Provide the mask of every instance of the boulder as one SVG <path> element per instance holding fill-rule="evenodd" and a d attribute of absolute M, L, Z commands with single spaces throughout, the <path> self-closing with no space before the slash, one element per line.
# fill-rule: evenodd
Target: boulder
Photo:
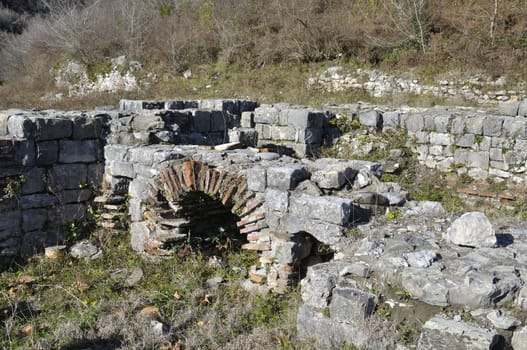
<path fill-rule="evenodd" d="M 497 242 L 495 231 L 487 217 L 482 212 L 470 212 L 464 214 L 459 218 L 454 221 L 443 237 L 446 240 L 450 242 L 461 246 L 480 247 L 492 247 L 496 246 Z"/>

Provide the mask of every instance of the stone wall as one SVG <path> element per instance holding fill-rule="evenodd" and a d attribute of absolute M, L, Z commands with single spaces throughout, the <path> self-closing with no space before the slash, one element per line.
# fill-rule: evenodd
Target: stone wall
<path fill-rule="evenodd" d="M 78 229 L 76 225 L 87 220 L 91 201 L 100 187 L 104 169 L 103 147 L 105 126 L 108 116 L 103 114 L 74 112 L 64 113 L 50 111 L 39 112 L 5 111 L 0 114 L 0 181 L 2 185 L 0 192 L 0 258 L 2 262 L 17 256 L 27 256 L 47 245 L 57 244 Z"/>

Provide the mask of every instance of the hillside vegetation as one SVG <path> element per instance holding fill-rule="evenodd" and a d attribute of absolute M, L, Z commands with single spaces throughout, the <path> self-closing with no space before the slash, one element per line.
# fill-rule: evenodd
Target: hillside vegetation
<path fill-rule="evenodd" d="M 337 0 L 194 0 L 87 0 L 9 1 L 0 2 L 0 28 L 1 32 L 0 79 L 3 83 L 1 95 L 5 105 L 18 105 L 24 100 L 22 91 L 45 91 L 53 89 L 53 70 L 65 61 L 74 59 L 94 71 L 100 70 L 104 59 L 125 55 L 129 59 L 138 61 L 166 82 L 190 68 L 211 64 L 257 76 L 262 67 L 279 67 L 336 60 L 340 62 L 377 67 L 386 70 L 406 71 L 414 68 L 432 75 L 447 71 L 456 71 L 462 73 L 484 72 L 492 76 L 507 75 L 520 77 L 527 69 L 524 58 L 527 48 L 527 3 L 523 0 L 377 0 L 359 1 Z"/>

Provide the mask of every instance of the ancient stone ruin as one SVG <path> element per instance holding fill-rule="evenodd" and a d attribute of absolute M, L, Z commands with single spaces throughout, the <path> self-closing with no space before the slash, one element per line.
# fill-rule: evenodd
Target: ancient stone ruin
<path fill-rule="evenodd" d="M 121 101 L 120 110 L 70 111 L 33 111 L 11 110 L 0 112 L 0 180 L 3 184 L 0 202 L 0 257 L 4 264 L 19 256 L 27 256 L 64 240 L 92 216 L 97 207 L 103 208 L 101 225 L 109 229 L 121 226 L 129 231 L 132 248 L 145 256 L 162 257 L 177 254 L 189 244 L 209 249 L 217 243 L 216 238 L 226 235 L 243 249 L 259 251 L 259 265 L 247 267 L 250 282 L 284 294 L 300 279 L 303 304 L 298 313 L 298 332 L 301 337 L 314 338 L 324 347 L 348 343 L 369 348 L 405 348 L 404 339 L 395 335 L 415 332 L 418 349 L 485 348 L 499 349 L 509 345 L 522 350 L 527 343 L 525 323 L 527 306 L 526 270 L 527 232 L 522 226 L 494 226 L 483 213 L 475 212 L 456 217 L 449 216 L 439 203 L 411 201 L 411 195 L 397 183 L 380 181 L 385 162 L 317 158 L 320 148 L 331 145 L 340 137 L 334 119 L 346 118 L 364 128 L 364 132 L 377 135 L 403 130 L 407 145 L 427 167 L 469 175 L 477 179 L 488 178 L 525 186 L 527 136 L 524 101 L 501 106 L 495 114 L 474 109 L 448 108 L 385 110 L 362 104 L 332 106 L 319 110 L 286 104 L 265 105 L 241 100 L 163 101 Z M 448 307 L 461 309 L 470 319 L 440 311 Z M 382 315 L 397 314 L 409 329 L 403 331 L 395 321 Z"/>

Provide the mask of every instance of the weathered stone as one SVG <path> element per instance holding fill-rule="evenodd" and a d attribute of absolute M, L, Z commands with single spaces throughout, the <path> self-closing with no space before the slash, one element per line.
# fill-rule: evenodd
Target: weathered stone
<path fill-rule="evenodd" d="M 143 114 L 141 115 L 136 115 L 133 120 L 132 125 L 133 129 L 137 131 L 147 131 L 160 129 L 164 129 L 164 122 L 160 115 L 153 115 Z"/>
<path fill-rule="evenodd" d="M 411 132 L 416 133 L 414 132 L 422 131 L 424 128 L 424 120 L 422 115 L 418 114 L 413 114 L 405 117 L 405 126 L 408 131 Z"/>
<path fill-rule="evenodd" d="M 119 176 L 126 177 L 132 179 L 135 177 L 134 163 L 130 162 L 111 161 L 110 163 L 109 161 L 110 166 L 109 167 L 109 171 L 112 175 L 113 176 Z"/>
<path fill-rule="evenodd" d="M 68 138 L 72 135 L 73 124 L 70 119 L 54 118 L 37 118 L 35 121 L 36 129 L 35 134 L 36 140 L 40 141 L 49 140 Z"/>
<path fill-rule="evenodd" d="M 20 197 L 19 204 L 21 209 L 41 208 L 54 206 L 57 202 L 56 197 L 49 194 L 33 194 L 29 195 L 25 195 Z"/>
<path fill-rule="evenodd" d="M 284 230 L 290 233 L 302 232 L 306 232 L 314 236 L 319 241 L 325 244 L 332 245 L 338 244 L 347 231 L 347 228 L 341 225 L 334 224 L 319 220 L 307 219 L 304 217 L 299 217 L 295 215 L 285 215 L 282 219 L 282 225 Z M 357 221 L 360 221 L 362 218 Z"/>
<path fill-rule="evenodd" d="M 439 316 L 435 316 L 424 324 L 422 332 L 418 342 L 418 350 L 438 350 L 465 349 L 498 350 L 500 347 L 500 337 L 498 333 L 489 329 L 479 328 L 464 322 L 459 322 L 443 318 Z"/>
<path fill-rule="evenodd" d="M 454 162 L 468 166 L 482 169 L 487 170 L 489 167 L 490 156 L 488 151 L 483 151 L 477 152 L 464 149 L 457 149 L 454 153 Z"/>
<path fill-rule="evenodd" d="M 23 181 L 20 188 L 20 192 L 23 194 L 31 194 L 41 192 L 43 192 L 45 188 L 45 173 L 43 168 L 32 167 L 22 173 Z"/>
<path fill-rule="evenodd" d="M 478 247 L 492 247 L 496 245 L 497 241 L 494 229 L 485 214 L 478 212 L 464 213 L 460 218 L 455 220 L 445 234 L 443 238 L 452 243 L 459 245 Z"/>
<path fill-rule="evenodd" d="M 90 242 L 86 240 L 84 240 L 72 246 L 70 250 L 70 255 L 77 259 L 81 259 L 81 258 L 93 260 L 98 258 L 102 253 L 102 251 Z"/>
<path fill-rule="evenodd" d="M 512 341 L 511 342 L 512 348 L 515 350 L 527 350 L 527 326 L 524 326 L 518 330 L 513 333 Z"/>
<path fill-rule="evenodd" d="M 87 216 L 87 208 L 85 204 L 81 203 L 73 203 L 71 204 L 65 204 L 56 208 L 56 214 L 57 216 L 56 220 L 61 223 L 66 225 L 70 225 L 71 223 L 75 223 L 80 222 L 85 220 Z"/>
<path fill-rule="evenodd" d="M 359 290 L 360 289 L 339 286 L 337 285 L 332 291 L 331 301 L 329 306 L 330 318 L 338 322 L 349 323 L 360 320 L 364 320 L 372 315 L 375 307 L 377 297 L 373 294 Z"/>
<path fill-rule="evenodd" d="M 519 103 L 517 115 L 520 116 L 527 116 L 527 100 L 523 100 Z"/>
<path fill-rule="evenodd" d="M 289 164 L 282 167 L 272 167 L 267 170 L 267 185 L 281 190 L 291 190 L 295 188 L 297 184 L 309 177 L 309 174 L 307 170 L 304 166 L 297 164 Z"/>
<path fill-rule="evenodd" d="M 521 322 L 517 319 L 513 317 L 509 316 L 505 314 L 500 310 L 494 310 L 487 314 L 487 318 L 493 325 L 496 328 L 507 330 L 512 329 L 516 327 L 521 325 Z"/>
<path fill-rule="evenodd" d="M 448 296 L 449 290 L 444 284 L 444 278 L 441 273 L 432 269 L 425 269 L 417 267 L 408 267 L 403 270 L 401 277 L 402 285 L 406 291 L 407 291 L 415 298 L 429 304 L 439 306 L 448 306 L 449 304 Z"/>
<path fill-rule="evenodd" d="M 268 208 L 281 212 L 286 212 L 288 208 L 289 204 L 289 196 L 287 191 L 282 191 L 270 188 L 265 191 L 265 203 Z"/>
<path fill-rule="evenodd" d="M 520 103 L 519 101 L 515 101 L 513 102 L 509 102 L 499 103 L 498 106 L 498 112 L 503 115 L 508 116 L 517 116 L 519 111 Z"/>
<path fill-rule="evenodd" d="M 429 250 L 422 250 L 420 251 L 404 254 L 409 266 L 416 267 L 426 268 L 431 266 L 433 262 L 438 259 L 438 255 L 436 252 Z"/>
<path fill-rule="evenodd" d="M 295 128 L 299 129 L 303 129 L 312 128 L 319 129 L 323 127 L 325 122 L 325 115 L 321 112 L 317 112 L 306 109 L 291 109 L 287 111 L 287 123 Z"/>
<path fill-rule="evenodd" d="M 430 135 L 430 140 L 429 142 L 434 145 L 439 145 L 448 146 L 453 143 L 452 142 L 452 138 L 450 134 L 445 133 L 431 132 Z"/>
<path fill-rule="evenodd" d="M 517 118 L 506 118 L 503 123 L 503 132 L 502 136 L 508 139 L 513 138 L 513 139 L 520 138 L 525 138 L 527 134 L 526 127 L 526 121 L 522 119 L 523 120 L 518 120 L 518 116 Z"/>
<path fill-rule="evenodd" d="M 36 150 L 35 143 L 33 139 L 28 139 L 24 140 L 19 140 L 15 142 L 15 148 L 16 152 L 15 159 L 17 163 L 23 166 L 29 167 L 35 165 L 36 157 Z"/>
<path fill-rule="evenodd" d="M 334 263 L 329 262 L 315 265 L 308 267 L 306 277 L 301 282 L 301 293 L 304 304 L 316 308 L 323 308 L 328 307 L 331 299 L 332 292 L 336 285 L 339 275 Z"/>
<path fill-rule="evenodd" d="M 471 117 L 466 118 L 465 123 L 465 129 L 467 133 L 470 133 L 478 135 L 482 135 L 483 133 L 483 124 L 486 118 L 482 117 L 471 116 Z"/>
<path fill-rule="evenodd" d="M 271 249 L 273 253 L 273 260 L 283 265 L 295 266 L 303 259 L 310 255 L 312 246 L 312 240 L 308 238 L 305 234 L 300 233 L 290 237 L 289 241 L 274 239 L 272 240 Z"/>
<path fill-rule="evenodd" d="M 31 210 L 26 210 L 22 212 L 22 230 L 25 232 L 40 230 L 44 228 L 48 218 L 46 209 L 29 209 Z"/>
<path fill-rule="evenodd" d="M 360 124 L 369 127 L 382 128 L 383 122 L 383 115 L 379 112 L 375 110 L 371 110 L 369 111 L 363 111 L 359 112 L 358 117 Z"/>
<path fill-rule="evenodd" d="M 7 124 L 7 130 L 8 134 L 18 138 L 29 138 L 34 136 L 35 130 L 35 124 L 27 116 L 19 115 L 13 115 L 8 118 Z"/>
<path fill-rule="evenodd" d="M 193 117 L 192 122 L 193 130 L 199 133 L 207 133 L 212 130 L 211 129 L 211 112 L 209 111 L 198 111 L 200 110 L 193 112 Z"/>
<path fill-rule="evenodd" d="M 388 112 L 384 112 L 382 116 L 383 120 L 383 125 L 384 127 L 397 128 L 400 126 L 400 112 L 398 111 L 392 111 Z"/>
<path fill-rule="evenodd" d="M 321 170 L 314 171 L 311 176 L 311 180 L 315 182 L 320 188 L 327 189 L 339 189 L 347 184 L 352 185 L 357 172 L 357 171 L 345 163 L 341 163 L 329 162 L 325 164 L 323 159 L 317 161 L 317 166 L 319 166 Z"/>
<path fill-rule="evenodd" d="M 54 140 L 52 141 L 43 141 L 36 144 L 37 153 L 36 154 L 36 161 L 37 165 L 51 165 L 58 161 L 58 157 L 59 149 L 58 145 L 58 141 Z"/>
<path fill-rule="evenodd" d="M 98 140 L 83 140 L 77 141 L 63 140 L 59 140 L 59 162 L 64 163 L 88 163 L 97 161 L 102 159 L 102 148 Z"/>
<path fill-rule="evenodd" d="M 55 193 L 60 204 L 64 204 L 73 203 L 85 202 L 92 198 L 93 193 L 92 190 L 87 188 L 82 189 L 66 190 Z"/>
<path fill-rule="evenodd" d="M 76 117 L 72 119 L 73 124 L 72 137 L 79 140 L 95 138 L 99 138 L 101 136 L 102 128 L 102 122 L 101 118 L 95 117 Z"/>
<path fill-rule="evenodd" d="M 483 122 L 483 135 L 488 136 L 501 136 L 502 134 L 502 128 L 504 120 L 502 117 L 494 117 L 488 116 Z"/>
<path fill-rule="evenodd" d="M 293 195 L 290 199 L 290 213 L 299 217 L 325 221 L 329 223 L 344 225 L 350 222 L 350 217 L 353 210 L 352 200 L 339 197 L 331 196 L 325 196 Z"/>
<path fill-rule="evenodd" d="M 83 164 L 55 164 L 48 172 L 48 184 L 53 192 L 59 192 L 66 189 L 78 189 L 83 186 L 87 185 L 87 165 Z"/>

